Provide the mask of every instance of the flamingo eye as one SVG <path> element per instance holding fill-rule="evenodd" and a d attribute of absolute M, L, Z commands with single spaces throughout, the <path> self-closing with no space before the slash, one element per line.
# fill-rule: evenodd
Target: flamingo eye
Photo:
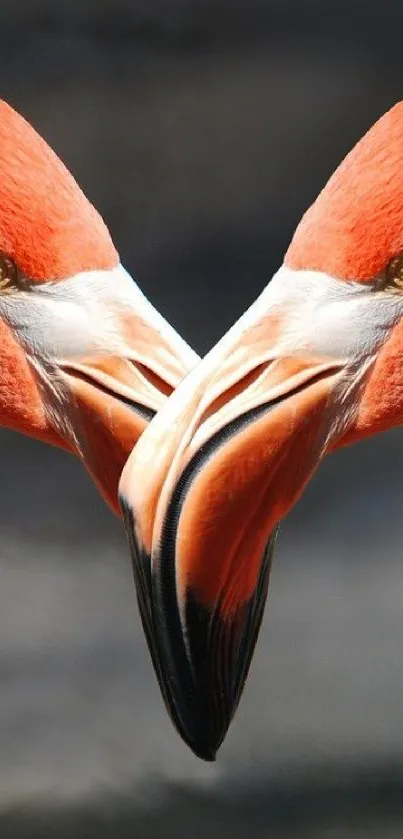
<path fill-rule="evenodd" d="M 13 259 L 7 255 L 0 252 L 0 295 L 10 293 L 24 286 L 23 278 Z"/>
<path fill-rule="evenodd" d="M 378 279 L 377 288 L 380 289 L 391 292 L 403 292 L 403 253 L 399 253 L 391 259 Z"/>

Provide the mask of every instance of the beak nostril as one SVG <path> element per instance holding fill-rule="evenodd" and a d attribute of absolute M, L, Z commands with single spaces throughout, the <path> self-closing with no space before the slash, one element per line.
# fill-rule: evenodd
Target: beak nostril
<path fill-rule="evenodd" d="M 94 388 L 99 392 L 116 400 L 121 404 L 126 406 L 137 413 L 146 421 L 151 421 L 156 412 L 151 408 L 144 404 L 129 397 L 126 393 L 122 393 L 123 388 L 118 378 L 106 377 L 102 380 L 102 375 L 99 369 L 94 367 L 93 369 L 88 365 L 76 365 L 72 363 L 60 363 L 60 367 L 66 375 L 75 380 Z"/>
<path fill-rule="evenodd" d="M 224 390 L 220 395 L 216 397 L 202 414 L 197 425 L 200 425 L 209 418 L 215 414 L 225 405 L 226 405 L 239 395 L 244 393 L 251 385 L 255 384 L 263 373 L 267 371 L 268 367 L 272 364 L 272 359 L 259 364 L 250 371 L 240 378 L 231 386 Z"/>
<path fill-rule="evenodd" d="M 151 384 L 154 389 L 168 397 L 172 393 L 174 388 L 165 380 L 149 367 L 142 363 L 134 360 L 132 363 L 150 385 Z"/>

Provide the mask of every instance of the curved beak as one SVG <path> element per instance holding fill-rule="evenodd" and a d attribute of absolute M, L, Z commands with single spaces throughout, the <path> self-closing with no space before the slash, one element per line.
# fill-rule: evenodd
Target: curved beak
<path fill-rule="evenodd" d="M 224 738 L 243 691 L 263 615 L 278 524 L 299 497 L 335 433 L 335 398 L 345 362 L 305 349 L 294 353 L 283 351 L 285 329 L 281 312 L 255 306 L 186 379 L 151 423 L 123 470 L 119 491 L 125 523 L 132 550 L 135 579 L 145 631 L 162 693 L 175 727 L 197 756 L 212 761 Z"/>
<path fill-rule="evenodd" d="M 70 411 L 72 418 L 77 451 L 105 499 L 117 514 L 121 515 L 118 499 L 118 483 L 127 458 L 150 421 L 161 408 L 168 397 L 198 360 L 197 356 L 141 294 L 136 304 L 126 307 L 111 306 L 108 315 L 113 323 L 114 334 L 119 339 L 115 349 L 102 350 L 82 355 L 59 358 L 57 362 L 58 371 L 72 396 Z"/>

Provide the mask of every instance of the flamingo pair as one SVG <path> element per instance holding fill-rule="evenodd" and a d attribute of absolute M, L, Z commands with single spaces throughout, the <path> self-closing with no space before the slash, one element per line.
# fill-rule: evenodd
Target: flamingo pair
<path fill-rule="evenodd" d="M 106 226 L 57 157 L 24 119 L 4 103 L 0 104 L 0 423 L 68 450 L 80 458 L 107 502 L 123 518 L 132 553 L 135 582 L 142 621 L 159 684 L 174 725 L 193 752 L 211 761 L 223 740 L 242 693 L 262 619 L 278 525 L 298 499 L 324 456 L 340 447 L 403 422 L 403 103 L 398 104 L 375 124 L 342 163 L 300 223 L 280 269 L 252 306 L 202 361 L 154 309 L 120 263 Z"/>

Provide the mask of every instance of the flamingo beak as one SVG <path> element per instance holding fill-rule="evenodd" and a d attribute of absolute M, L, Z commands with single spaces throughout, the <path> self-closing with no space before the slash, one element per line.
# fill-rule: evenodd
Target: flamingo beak
<path fill-rule="evenodd" d="M 118 265 L 108 270 L 85 272 L 55 283 L 37 283 L 29 291 L 21 290 L 0 297 L 0 360 L 1 364 L 0 397 L 3 424 L 61 446 L 74 453 L 82 460 L 103 496 L 119 516 L 118 483 L 126 460 L 149 422 L 187 373 L 199 361 L 198 357 L 154 308 L 122 266 Z"/>
<path fill-rule="evenodd" d="M 119 489 L 125 524 L 131 546 L 138 599 L 150 651 L 165 703 L 178 732 L 196 755 L 206 760 L 214 760 L 238 705 L 244 687 L 263 616 L 278 525 L 300 495 L 323 455 L 335 421 L 334 398 L 344 363 L 308 352 L 290 355 L 279 353 L 280 342 L 267 341 L 267 316 L 242 332 L 242 342 L 235 335 L 223 340 L 184 381 L 149 426 L 124 469 Z"/>
<path fill-rule="evenodd" d="M 197 356 L 156 311 L 134 284 L 129 275 L 120 268 L 114 275 L 114 287 L 99 314 L 94 319 L 94 330 L 99 329 L 101 346 L 97 346 L 95 341 L 83 352 L 71 351 L 68 343 L 66 353 L 55 358 L 56 376 L 60 381 L 68 402 L 67 409 L 62 412 L 71 427 L 66 432 L 74 441 L 73 449 L 82 460 L 104 498 L 117 515 L 121 515 L 118 499 L 118 482 L 128 457 L 150 421 L 197 360 Z M 121 298 L 116 299 L 116 290 L 120 291 Z"/>
<path fill-rule="evenodd" d="M 117 488 L 123 468 L 130 453 L 148 424 L 165 398 L 164 391 L 150 388 L 148 378 L 126 359 L 112 356 L 80 359 L 60 365 L 72 396 L 73 421 L 78 443 L 79 454 L 104 498 L 116 513 L 120 514 L 117 498 Z"/>

